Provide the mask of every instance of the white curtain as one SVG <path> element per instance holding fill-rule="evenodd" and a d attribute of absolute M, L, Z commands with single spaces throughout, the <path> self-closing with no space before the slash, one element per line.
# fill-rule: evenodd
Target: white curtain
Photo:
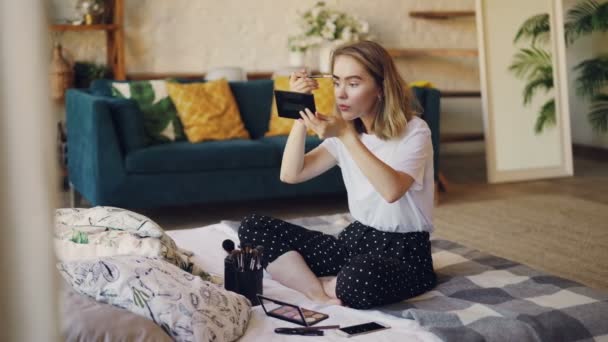
<path fill-rule="evenodd" d="M 0 5 L 0 341 L 58 341 L 56 293 L 57 276 L 51 242 L 52 224 L 52 211 L 56 203 L 55 122 L 50 103 L 48 72 L 50 46 L 47 41 L 48 35 L 45 1 L 26 0 L 20 1 L 1 0 Z"/>

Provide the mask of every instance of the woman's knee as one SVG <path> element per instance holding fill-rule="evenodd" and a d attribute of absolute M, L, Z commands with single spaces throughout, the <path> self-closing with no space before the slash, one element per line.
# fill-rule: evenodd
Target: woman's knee
<path fill-rule="evenodd" d="M 377 276 L 371 267 L 371 259 L 366 256 L 355 256 L 348 264 L 341 269 L 337 276 L 336 283 L 336 295 L 346 306 L 358 309 L 366 309 L 375 306 L 377 299 L 381 295 L 378 282 L 373 278 Z"/>
<path fill-rule="evenodd" d="M 395 259 L 388 259 L 367 255 L 355 256 L 339 273 L 336 285 L 336 296 L 347 306 L 357 309 L 367 309 L 397 300 L 400 296 L 400 290 L 397 282 L 392 280 L 392 274 L 398 270 L 399 261 Z"/>

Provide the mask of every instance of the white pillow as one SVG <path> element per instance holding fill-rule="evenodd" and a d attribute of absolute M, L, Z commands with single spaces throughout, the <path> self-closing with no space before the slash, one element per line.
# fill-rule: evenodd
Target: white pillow
<path fill-rule="evenodd" d="M 69 208 L 57 209 L 55 215 L 55 248 L 57 257 L 61 261 L 75 261 L 94 258 L 124 255 L 134 255 L 150 257 L 160 257 L 184 270 L 202 277 L 208 280 L 210 276 L 194 263 L 191 252 L 179 249 L 173 240 L 155 222 L 144 216 L 131 211 L 119 208 L 100 206 L 86 209 L 78 208 Z"/>
<path fill-rule="evenodd" d="M 163 229 L 147 217 L 128 210 L 112 207 L 97 206 L 92 208 L 62 208 L 56 210 L 55 219 L 56 225 L 82 228 L 82 230 L 90 233 L 101 232 L 108 230 L 117 230 L 130 232 L 140 237 L 147 237 L 160 238 L 164 233 Z M 71 231 L 64 231 L 60 232 L 56 231 L 56 233 L 65 233 L 72 237 Z"/>
<path fill-rule="evenodd" d="M 98 301 L 114 305 L 151 319 L 177 341 L 233 341 L 244 334 L 249 320 L 250 302 L 243 296 L 226 290 L 219 286 L 188 273 L 161 259 L 136 256 L 117 256 L 84 261 L 60 262 L 57 266 L 63 276 L 78 292 L 92 297 Z"/>

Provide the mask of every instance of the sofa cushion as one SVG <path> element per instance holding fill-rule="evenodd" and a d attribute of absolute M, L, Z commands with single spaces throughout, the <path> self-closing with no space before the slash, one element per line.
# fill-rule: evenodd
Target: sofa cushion
<path fill-rule="evenodd" d="M 137 104 L 133 100 L 127 99 L 119 99 L 108 97 L 108 102 L 123 151 L 127 154 L 135 150 L 143 148 L 149 144 L 149 140 L 144 127 L 143 115 Z"/>
<path fill-rule="evenodd" d="M 232 92 L 238 105 L 243 123 L 253 139 L 261 138 L 268 131 L 273 93 L 274 80 L 252 80 L 250 81 L 234 81 L 229 83 Z M 104 79 L 93 80 L 90 89 L 91 93 L 95 95 L 112 96 L 111 88 L 112 80 Z M 185 84 L 207 82 L 203 79 L 175 79 L 174 81 Z"/>
<path fill-rule="evenodd" d="M 286 142 L 288 137 L 286 136 L 275 136 L 271 137 L 265 137 L 257 141 L 268 145 L 272 147 L 275 151 L 277 153 L 282 157 Z M 305 142 L 305 151 L 308 152 L 318 146 L 323 141 L 316 136 L 307 136 Z"/>
<path fill-rule="evenodd" d="M 95 95 L 106 96 L 112 96 L 112 92 L 111 87 L 112 82 L 122 82 L 120 81 L 115 81 L 108 79 L 99 79 L 91 81 L 90 90 L 91 94 Z M 124 82 L 129 82 L 127 81 L 121 81 Z"/>
<path fill-rule="evenodd" d="M 184 132 L 173 103 L 169 97 L 165 80 L 152 80 L 150 81 L 114 82 L 111 85 L 112 95 L 116 97 L 132 99 L 136 101 L 143 114 L 144 124 L 145 129 L 152 143 L 165 143 L 184 139 Z"/>
<path fill-rule="evenodd" d="M 111 88 L 113 83 L 127 83 L 132 81 L 127 80 L 119 81 L 108 79 L 95 79 L 91 84 L 89 90 L 93 95 L 108 96 L 112 96 L 112 90 Z M 169 81 L 176 81 L 180 83 L 184 83 L 205 82 L 204 78 L 191 78 L 187 79 L 166 79 Z"/>
<path fill-rule="evenodd" d="M 250 138 L 249 134 L 242 121 L 237 103 L 227 81 L 223 79 L 213 81 L 184 84 L 170 81 L 167 85 L 171 99 L 176 107 L 187 137 L 190 142 L 195 143 L 213 140 L 226 140 L 238 138 Z"/>
<path fill-rule="evenodd" d="M 332 115 L 334 110 L 334 104 L 335 102 L 333 80 L 328 78 L 317 79 L 320 88 L 313 91 L 314 98 L 317 111 L 325 115 Z M 279 117 L 277 107 L 273 97 L 269 125 L 269 129 L 264 136 L 275 136 L 288 135 L 290 132 L 294 122 L 293 119 Z M 274 79 L 274 90 L 285 90 L 289 91 L 289 77 L 285 76 L 279 76 Z M 308 135 L 315 135 L 314 131 L 308 130 Z"/>
<path fill-rule="evenodd" d="M 238 104 L 242 120 L 252 139 L 257 139 L 263 136 L 268 129 L 273 93 L 273 80 L 252 80 L 254 81 L 236 82 L 230 82 L 231 89 Z"/>
<path fill-rule="evenodd" d="M 268 168 L 277 168 L 280 164 L 280 155 L 274 146 L 257 141 L 242 139 L 221 141 L 212 141 L 194 144 L 187 142 L 179 142 L 153 146 L 133 152 L 126 157 L 126 168 L 128 173 L 149 174 L 157 174 L 175 172 L 194 172 L 227 169 Z"/>

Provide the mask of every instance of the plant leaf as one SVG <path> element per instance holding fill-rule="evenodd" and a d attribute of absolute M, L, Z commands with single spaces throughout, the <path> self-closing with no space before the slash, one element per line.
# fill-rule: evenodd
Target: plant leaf
<path fill-rule="evenodd" d="M 528 49 L 524 48 L 519 50 L 514 57 L 513 63 L 509 66 L 509 70 L 513 72 L 518 78 L 523 79 L 537 78 L 539 75 L 543 75 L 548 73 L 552 73 L 552 58 L 549 52 L 537 47 L 532 47 Z"/>
<path fill-rule="evenodd" d="M 150 82 L 146 81 L 142 81 L 140 82 L 133 82 L 129 83 L 130 88 L 131 92 L 131 98 L 135 99 L 142 107 L 145 106 L 152 105 L 154 100 L 155 94 L 154 90 Z"/>
<path fill-rule="evenodd" d="M 524 98 L 524 105 L 529 104 L 537 90 L 544 89 L 546 93 L 553 88 L 553 75 L 549 73 L 547 74 L 543 74 L 529 81 L 526 85 L 523 92 Z"/>
<path fill-rule="evenodd" d="M 566 42 L 569 44 L 573 43 L 579 37 L 595 31 L 600 31 L 604 32 L 608 30 L 608 1 L 600 4 L 595 0 L 586 0 L 578 4 L 568 11 L 566 18 L 565 31 Z"/>
<path fill-rule="evenodd" d="M 574 67 L 575 71 L 580 72 L 580 76 L 576 79 L 577 85 L 577 94 L 581 96 L 588 96 L 592 97 L 600 91 L 604 86 L 608 84 L 608 55 L 601 55 L 603 56 L 585 60 Z"/>
<path fill-rule="evenodd" d="M 535 133 L 540 135 L 545 126 L 554 126 L 556 122 L 555 104 L 555 100 L 551 99 L 544 104 L 541 108 L 536 121 L 535 126 Z"/>
<path fill-rule="evenodd" d="M 588 118 L 594 131 L 602 133 L 608 132 L 608 94 L 598 94 L 593 97 L 592 102 L 591 112 L 588 113 Z"/>
<path fill-rule="evenodd" d="M 519 29 L 514 39 L 514 43 L 516 43 L 521 39 L 526 38 L 531 40 L 533 47 L 537 41 L 542 42 L 547 42 L 550 36 L 549 33 L 550 32 L 549 15 L 545 13 L 542 14 L 538 14 L 531 17 L 526 20 Z"/>

